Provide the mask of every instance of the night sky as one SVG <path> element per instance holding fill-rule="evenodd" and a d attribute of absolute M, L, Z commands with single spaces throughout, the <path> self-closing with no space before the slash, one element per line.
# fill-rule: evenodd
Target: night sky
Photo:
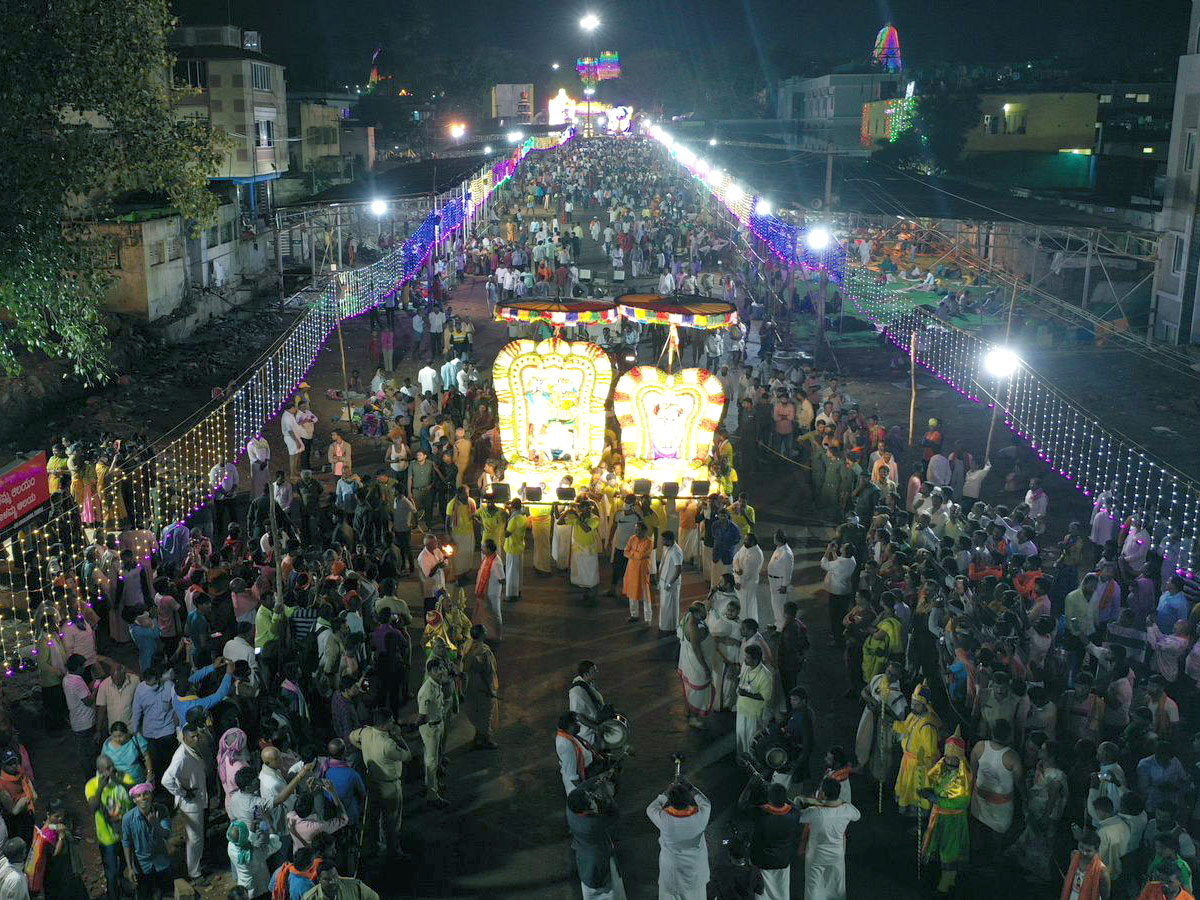
<path fill-rule="evenodd" d="M 992 0 L 841 0 L 819 4 L 802 0 L 598 0 L 593 4 L 569 0 L 451 0 L 419 6 L 428 17 L 433 44 L 444 52 L 461 48 L 494 46 L 568 64 L 588 46 L 576 23 L 584 11 L 594 11 L 604 23 L 596 42 L 630 56 L 648 48 L 667 48 L 702 58 L 752 51 L 768 76 L 794 74 L 816 64 L 865 60 L 877 29 L 889 21 L 897 26 L 908 66 L 938 62 L 1012 62 L 1056 56 L 1089 61 L 1101 67 L 1155 54 L 1176 55 L 1184 44 L 1190 4 L 1187 0 Z M 372 44 L 388 31 L 403 30 L 415 0 L 293 0 L 284 7 L 275 0 L 176 0 L 176 10 L 186 24 L 225 22 L 230 8 L 234 23 L 261 30 L 264 50 L 290 67 L 289 80 L 303 79 L 315 58 L 322 57 L 336 72 L 365 72 Z"/>

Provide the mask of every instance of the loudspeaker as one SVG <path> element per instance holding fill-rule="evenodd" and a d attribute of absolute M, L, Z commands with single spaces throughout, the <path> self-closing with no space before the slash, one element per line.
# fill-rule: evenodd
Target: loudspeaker
<path fill-rule="evenodd" d="M 575 499 L 576 495 L 576 490 L 572 487 L 560 487 L 556 489 L 556 495 L 559 500 L 566 501 L 571 501 Z"/>
<path fill-rule="evenodd" d="M 711 488 L 711 482 L 707 480 L 698 480 L 693 482 L 692 487 L 692 496 L 699 497 L 708 496 Z"/>
<path fill-rule="evenodd" d="M 526 485 L 523 489 L 524 499 L 529 502 L 539 502 L 542 498 L 542 488 L 539 486 Z"/>
<path fill-rule="evenodd" d="M 679 495 L 680 489 L 680 485 L 675 482 L 662 483 L 661 490 L 663 496 L 670 499 L 674 499 Z"/>
<path fill-rule="evenodd" d="M 495 482 L 488 486 L 487 490 L 484 495 L 485 498 L 490 498 L 502 503 L 506 503 L 510 498 L 511 494 L 510 485 L 502 482 Z"/>
<path fill-rule="evenodd" d="M 637 479 L 633 481 L 633 493 L 640 496 L 649 496 L 651 489 L 651 482 L 647 479 Z"/>

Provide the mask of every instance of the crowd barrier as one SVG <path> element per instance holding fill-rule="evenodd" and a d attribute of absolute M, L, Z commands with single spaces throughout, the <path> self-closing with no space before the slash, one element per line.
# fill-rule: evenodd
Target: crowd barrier
<path fill-rule="evenodd" d="M 246 445 L 288 406 L 341 321 L 354 318 L 378 306 L 420 275 L 432 253 L 476 217 L 485 201 L 514 174 L 529 153 L 557 148 L 574 137 L 573 129 L 525 139 L 507 156 L 438 197 L 431 212 L 401 246 L 369 266 L 336 272 L 318 288 L 300 292 L 290 300 L 305 310 L 273 345 L 217 399 L 167 435 L 148 457 L 125 469 L 109 471 L 89 465 L 79 473 L 75 492 L 83 503 L 50 503 L 24 522 L 7 529 L 0 538 L 8 562 L 7 581 L 0 576 L 0 664 L 8 676 L 36 662 L 38 637 L 46 639 L 41 651 L 46 653 L 65 619 L 99 600 L 97 589 L 84 583 L 85 554 L 97 537 L 104 546 L 130 549 L 145 562 L 158 552 L 162 538 L 175 525 L 184 524 L 213 500 L 210 469 L 227 461 L 237 462 L 246 452 Z M 44 629 L 52 615 L 55 629 Z"/>

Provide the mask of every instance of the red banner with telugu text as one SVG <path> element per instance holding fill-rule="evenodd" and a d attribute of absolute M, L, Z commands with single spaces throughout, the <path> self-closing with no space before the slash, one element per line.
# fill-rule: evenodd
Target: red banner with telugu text
<path fill-rule="evenodd" d="M 47 455 L 44 451 L 29 459 L 15 464 L 0 474 L 0 530 L 25 518 L 49 500 L 49 491 L 47 473 Z"/>

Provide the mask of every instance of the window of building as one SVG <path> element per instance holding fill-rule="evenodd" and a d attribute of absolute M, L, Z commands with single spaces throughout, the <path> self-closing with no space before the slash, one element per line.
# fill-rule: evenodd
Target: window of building
<path fill-rule="evenodd" d="M 1136 100 L 1138 95 L 1135 93 L 1126 93 L 1124 96 L 1125 99 L 1130 100 Z"/>
<path fill-rule="evenodd" d="M 203 60 L 177 60 L 175 67 L 175 75 L 176 81 L 194 88 L 207 88 L 209 84 L 207 61 Z"/>
<path fill-rule="evenodd" d="M 1150 94 L 1146 93 L 1140 93 L 1136 95 L 1136 103 L 1150 103 Z"/>
<path fill-rule="evenodd" d="M 180 259 L 183 254 L 183 246 L 181 238 L 177 237 L 173 237 L 167 240 L 167 254 L 168 260 L 172 261 Z"/>
<path fill-rule="evenodd" d="M 231 221 L 227 221 L 221 225 L 221 243 L 228 243 L 233 241 L 234 231 L 234 223 Z"/>
<path fill-rule="evenodd" d="M 216 247 L 218 244 L 218 225 L 214 225 L 206 230 L 205 246 L 210 249 Z"/>
<path fill-rule="evenodd" d="M 1184 170 L 1189 172 L 1194 170 L 1196 161 L 1197 145 L 1197 130 L 1189 130 L 1186 136 L 1186 140 L 1184 156 Z"/>
<path fill-rule="evenodd" d="M 252 85 L 255 90 L 269 91 L 272 90 L 272 83 L 271 70 L 269 66 L 261 63 L 251 62 Z"/>
<path fill-rule="evenodd" d="M 1172 261 L 1172 273 L 1177 274 L 1182 272 L 1184 267 L 1185 253 L 1185 239 L 1183 235 L 1176 235 L 1174 239 L 1174 245 Z"/>
<path fill-rule="evenodd" d="M 1099 104 L 1108 104 L 1112 102 L 1113 96 L 1110 94 L 1102 94 L 1099 98 Z"/>
<path fill-rule="evenodd" d="M 274 127 L 274 122 L 270 120 L 256 120 L 255 124 L 256 140 L 256 146 L 261 147 L 273 147 L 275 142 Z"/>
<path fill-rule="evenodd" d="M 148 249 L 149 253 L 150 265 L 155 266 L 163 264 L 166 259 L 166 253 L 165 242 L 161 241 L 157 241 L 150 244 Z"/>

